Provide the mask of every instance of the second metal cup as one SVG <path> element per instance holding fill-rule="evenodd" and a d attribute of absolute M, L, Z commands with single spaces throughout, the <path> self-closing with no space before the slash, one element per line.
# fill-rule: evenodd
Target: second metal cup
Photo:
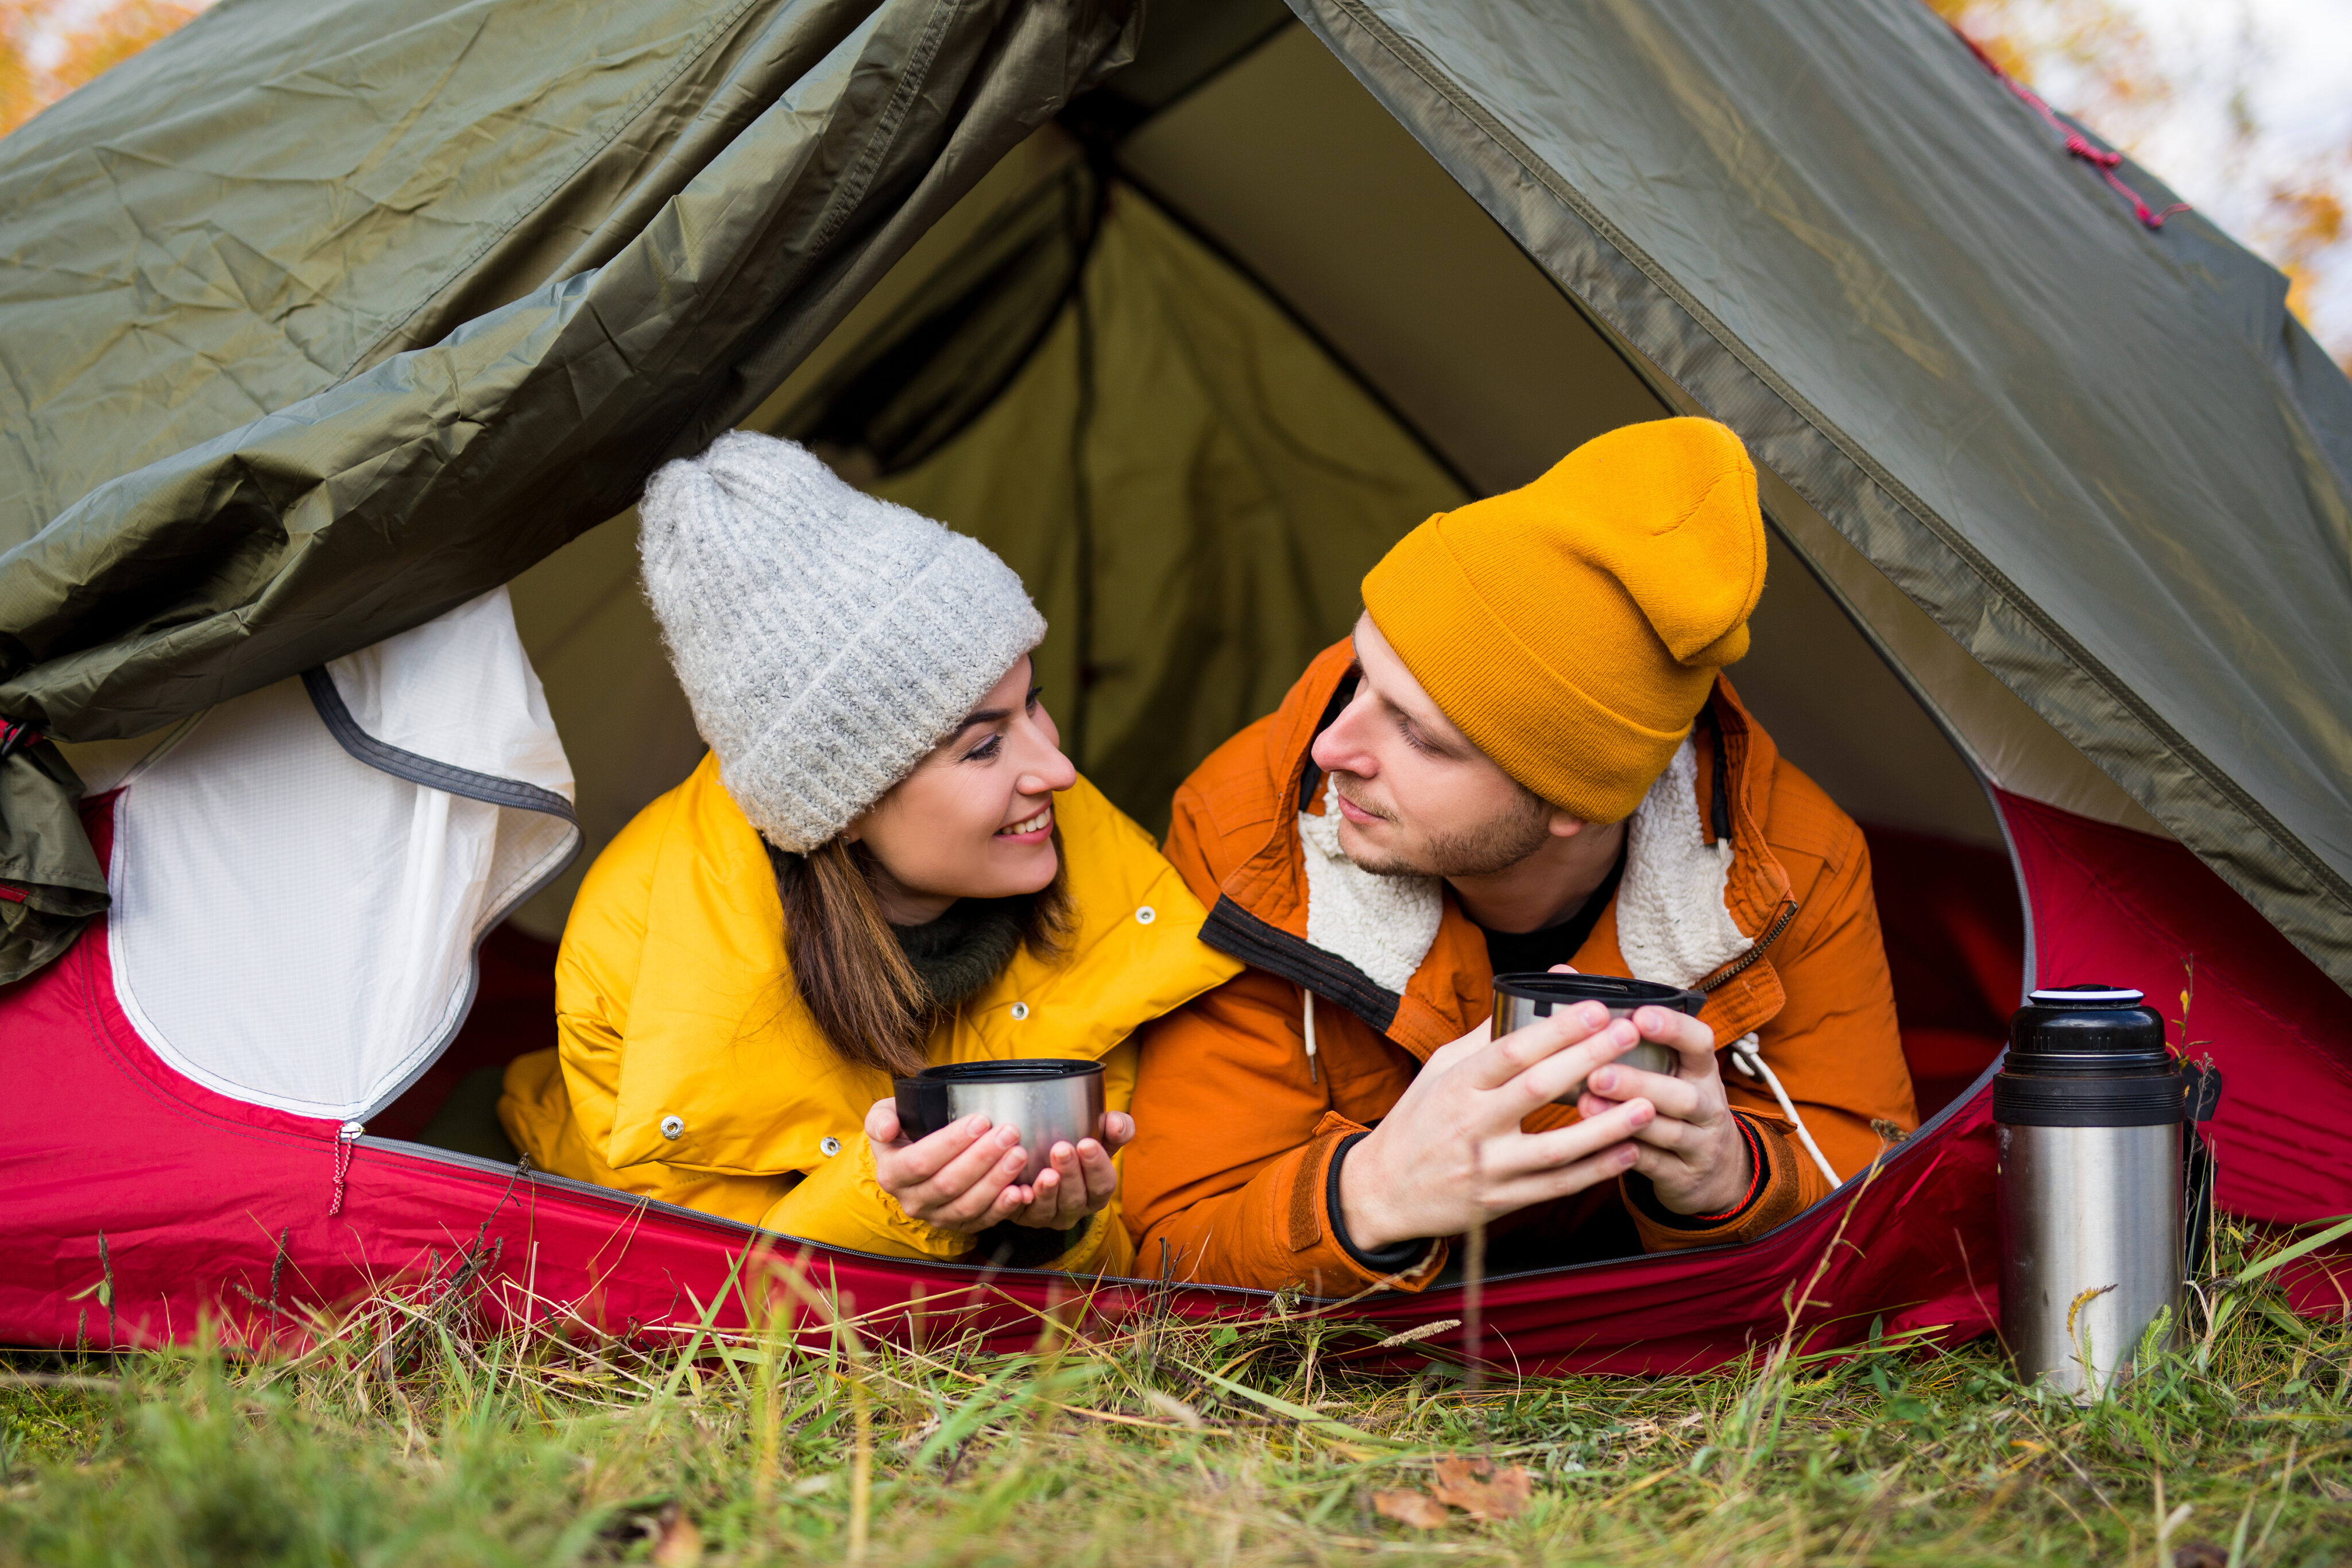
<path fill-rule="evenodd" d="M 1625 1018 L 1641 1006 L 1660 1005 L 1696 1017 L 1706 1000 L 1704 992 L 1622 977 L 1539 972 L 1510 972 L 1495 977 L 1493 1037 L 1498 1038 L 1580 1001 L 1600 1001 L 1613 1019 Z M 1677 1058 L 1672 1048 L 1643 1040 L 1616 1060 L 1627 1067 L 1669 1075 L 1675 1074 Z M 1579 1081 L 1555 1103 L 1573 1105 L 1580 1096 L 1585 1084 Z"/>

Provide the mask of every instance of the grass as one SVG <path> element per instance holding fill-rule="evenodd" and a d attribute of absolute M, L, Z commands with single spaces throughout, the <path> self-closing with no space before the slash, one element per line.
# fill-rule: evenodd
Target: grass
<path fill-rule="evenodd" d="M 383 1292 L 340 1316 L 301 1356 L 241 1362 L 203 1350 L 81 1358 L 16 1355 L 0 1374 L 0 1564 L 474 1564 L 608 1563 L 1276 1563 L 1354 1561 L 1559 1563 L 2321 1564 L 2352 1558 L 2352 1326 L 2294 1319 L 2242 1235 L 2229 1234 L 2186 1349 L 2158 1355 L 2114 1398 L 2084 1408 L 2016 1384 L 1990 1341 L 1948 1349 L 1880 1341 L 1832 1357 L 1768 1348 L 1739 1367 L 1705 1377 L 1517 1379 L 1475 1388 L 1442 1362 L 1407 1377 L 1354 1372 L 1340 1357 L 1364 1330 L 1281 1312 L 1246 1325 L 1150 1324 L 1097 1338 L 1045 1321 L 1030 1353 L 893 1349 L 856 1337 L 700 1336 L 657 1351 L 546 1332 L 472 1335 L 459 1291 Z M 1533 1492 L 1518 1517 L 1412 1528 L 1376 1509 L 1381 1492 L 1423 1492 L 1448 1455 L 1527 1469 Z"/>

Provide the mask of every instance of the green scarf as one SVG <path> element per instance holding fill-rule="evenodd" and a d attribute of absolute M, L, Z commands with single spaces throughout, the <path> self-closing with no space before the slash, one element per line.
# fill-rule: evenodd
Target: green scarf
<path fill-rule="evenodd" d="M 950 1009 L 982 988 L 1004 970 L 1021 944 L 1023 923 L 1031 909 L 1031 895 L 989 900 L 968 898 L 958 901 L 934 921 L 913 926 L 893 925 L 892 929 L 937 1009 Z"/>

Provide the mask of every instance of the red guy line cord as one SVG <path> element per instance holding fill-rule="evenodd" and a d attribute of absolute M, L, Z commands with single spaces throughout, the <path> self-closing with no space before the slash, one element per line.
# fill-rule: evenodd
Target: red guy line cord
<path fill-rule="evenodd" d="M 2063 138 L 2066 152 L 2098 169 L 2107 184 L 2131 203 L 2137 219 L 2149 230 L 2158 230 L 2173 213 L 2189 210 L 2189 204 L 2176 203 L 2159 211 L 2153 210 L 2143 198 L 2114 172 L 2124 157 L 2121 152 L 2095 148 L 2077 131 L 2064 122 L 2038 94 L 2009 75 L 1976 41 L 1955 26 L 1952 29 L 1979 62 L 2013 94 L 2037 112 Z"/>

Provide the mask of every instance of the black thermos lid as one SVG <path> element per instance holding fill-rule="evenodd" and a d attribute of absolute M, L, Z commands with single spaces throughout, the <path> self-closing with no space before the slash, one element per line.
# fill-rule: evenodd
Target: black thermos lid
<path fill-rule="evenodd" d="M 2079 983 L 2035 990 L 2012 1019 L 2009 1054 L 1995 1082 L 1995 1120 L 2013 1125 L 2126 1126 L 2178 1123 L 2183 1114 L 2180 1068 L 2166 1046 L 2164 1020 L 2136 988 Z"/>
<path fill-rule="evenodd" d="M 2165 1040 L 2165 1024 L 2158 1011 L 2145 1005 L 2142 991 L 2104 985 L 2076 984 L 2035 990 L 2013 1018 L 2011 1034 L 2011 1071 L 2040 1072 L 2086 1072 L 2105 1076 L 2119 1073 L 2174 1071 Z"/>

